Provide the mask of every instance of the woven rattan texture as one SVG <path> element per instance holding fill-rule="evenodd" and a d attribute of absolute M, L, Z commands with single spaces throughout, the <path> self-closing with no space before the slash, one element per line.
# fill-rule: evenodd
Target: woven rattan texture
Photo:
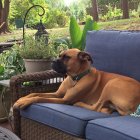
<path fill-rule="evenodd" d="M 22 117 L 21 120 L 21 139 L 24 140 L 84 140 L 79 138 L 78 138 L 68 134 L 64 133 L 61 131 L 56 129 L 40 123 L 36 122 L 32 120 L 28 119 Z"/>

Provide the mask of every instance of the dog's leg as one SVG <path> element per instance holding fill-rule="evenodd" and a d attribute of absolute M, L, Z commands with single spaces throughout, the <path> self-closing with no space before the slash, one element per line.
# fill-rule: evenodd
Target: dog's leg
<path fill-rule="evenodd" d="M 28 100 L 29 98 L 32 99 L 33 97 L 37 97 L 50 98 L 57 98 L 62 97 L 58 94 L 56 93 L 58 92 L 53 92 L 55 93 L 32 93 L 24 97 L 22 97 L 16 101 L 16 102 L 20 103 L 18 102 L 22 102 Z M 15 103 L 14 106 L 17 106 L 17 104 Z"/>
<path fill-rule="evenodd" d="M 18 103 L 18 101 L 14 104 L 13 108 L 14 106 L 14 109 L 19 109 L 17 108 L 23 109 L 33 103 L 53 103 L 64 104 L 68 104 L 70 103 L 63 98 L 51 98 L 37 97 L 33 97 L 31 98 L 26 98 L 21 101 L 21 99 Z"/>
<path fill-rule="evenodd" d="M 13 106 L 13 108 L 20 108 L 20 104 L 26 104 L 27 101 L 27 104 L 31 104 L 37 101 L 35 100 L 39 98 L 40 98 L 39 102 L 42 98 L 42 100 L 45 99 L 46 99 L 46 104 L 47 102 L 47 98 L 63 98 L 66 92 L 67 86 L 69 84 L 65 84 L 65 81 L 68 79 L 65 79 L 56 92 L 52 93 L 32 93 L 28 95 L 17 100 Z"/>
<path fill-rule="evenodd" d="M 104 113 L 111 114 L 113 113 L 114 109 L 108 108 L 107 107 L 103 107 L 100 112 Z"/>
<path fill-rule="evenodd" d="M 21 98 L 28 98 L 37 97 L 52 98 L 59 98 L 64 96 L 69 86 L 67 83 L 68 82 L 68 78 L 66 78 L 61 84 L 57 91 L 53 93 L 31 93 L 24 97 Z"/>
<path fill-rule="evenodd" d="M 102 108 L 104 103 L 100 101 L 96 101 L 98 102 L 92 105 L 92 110 L 99 112 L 100 112 Z M 100 99 L 99 98 L 99 100 L 100 100 Z"/>
<path fill-rule="evenodd" d="M 129 115 L 135 111 L 136 109 L 132 111 L 132 109 L 127 108 L 127 105 L 126 107 L 122 106 L 124 107 L 119 106 L 115 106 L 116 110 L 118 111 L 120 115 L 125 116 L 125 115 Z"/>
<path fill-rule="evenodd" d="M 72 105 L 76 106 L 81 107 L 91 110 L 92 110 L 92 105 L 87 104 L 83 102 L 78 102 Z"/>
<path fill-rule="evenodd" d="M 50 98 L 54 98 L 58 96 L 56 93 L 56 92 L 52 93 L 31 93 L 24 97 L 22 98 L 26 98 L 37 97 L 41 97 Z"/>
<path fill-rule="evenodd" d="M 82 107 L 90 110 L 94 110 L 94 111 L 97 109 L 93 108 L 93 105 L 90 105 L 83 102 L 78 102 L 73 105 L 75 106 Z M 101 105 L 99 108 L 96 106 L 98 109 L 97 111 L 100 112 L 110 114 L 115 110 L 110 108 L 105 107 L 101 108 L 103 107 Z"/>
<path fill-rule="evenodd" d="M 109 81 L 105 86 L 103 90 L 102 91 L 101 95 L 97 102 L 94 104 L 93 103 L 92 110 L 99 112 L 108 112 L 106 113 L 112 112 L 111 108 L 110 107 L 111 102 L 110 102 L 109 98 L 110 100 L 109 95 L 109 94 L 111 91 L 110 92 Z"/>

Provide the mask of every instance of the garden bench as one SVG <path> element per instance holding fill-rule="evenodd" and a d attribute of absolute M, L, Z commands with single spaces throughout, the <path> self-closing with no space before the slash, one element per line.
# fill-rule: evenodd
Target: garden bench
<path fill-rule="evenodd" d="M 6 50 L 10 49 L 13 45 L 17 44 L 21 44 L 23 41 L 20 39 L 14 40 L 16 39 L 11 39 L 13 40 L 9 40 L 6 42 L 0 42 L 0 53 L 1 53 L 5 50 Z"/>
<path fill-rule="evenodd" d="M 16 43 L 14 42 L 1 42 L 0 45 L 0 53 L 1 53 L 5 50 L 9 49 Z"/>

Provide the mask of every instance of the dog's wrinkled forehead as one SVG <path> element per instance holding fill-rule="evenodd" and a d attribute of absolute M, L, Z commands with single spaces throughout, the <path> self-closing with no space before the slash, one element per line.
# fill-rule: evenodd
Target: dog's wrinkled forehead
<path fill-rule="evenodd" d="M 64 62 L 68 62 L 70 60 L 74 60 L 78 61 L 79 60 L 81 62 L 86 62 L 90 61 L 92 64 L 93 62 L 92 58 L 89 53 L 82 51 L 81 51 L 77 49 L 68 49 L 70 50 L 66 50 L 60 53 L 59 58 L 61 60 Z"/>
<path fill-rule="evenodd" d="M 78 53 L 81 51 L 77 49 L 70 49 L 68 50 L 62 51 L 59 56 L 60 58 L 67 57 L 77 57 Z"/>

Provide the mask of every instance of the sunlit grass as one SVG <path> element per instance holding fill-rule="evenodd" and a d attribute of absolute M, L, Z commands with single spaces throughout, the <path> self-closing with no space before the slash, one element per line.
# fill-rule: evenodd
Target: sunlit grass
<path fill-rule="evenodd" d="M 21 28 L 21 30 L 17 29 L 19 30 L 15 30 L 10 33 L 6 34 L 4 34 L 0 35 L 0 42 L 4 42 L 8 40 L 15 39 L 22 39 L 23 37 L 23 32 Z M 69 31 L 68 27 L 64 28 L 59 28 L 49 29 L 47 30 L 49 34 L 53 35 L 57 37 L 59 37 L 68 36 L 69 32 Z M 33 34 L 33 35 L 38 31 L 36 30 L 26 29 L 25 34 L 25 35 L 29 35 Z"/>
<path fill-rule="evenodd" d="M 99 22 L 99 25 L 101 29 L 108 29 L 123 30 L 140 30 L 140 18 L 132 18 L 130 19 L 124 19 L 112 21 L 104 22 Z"/>

